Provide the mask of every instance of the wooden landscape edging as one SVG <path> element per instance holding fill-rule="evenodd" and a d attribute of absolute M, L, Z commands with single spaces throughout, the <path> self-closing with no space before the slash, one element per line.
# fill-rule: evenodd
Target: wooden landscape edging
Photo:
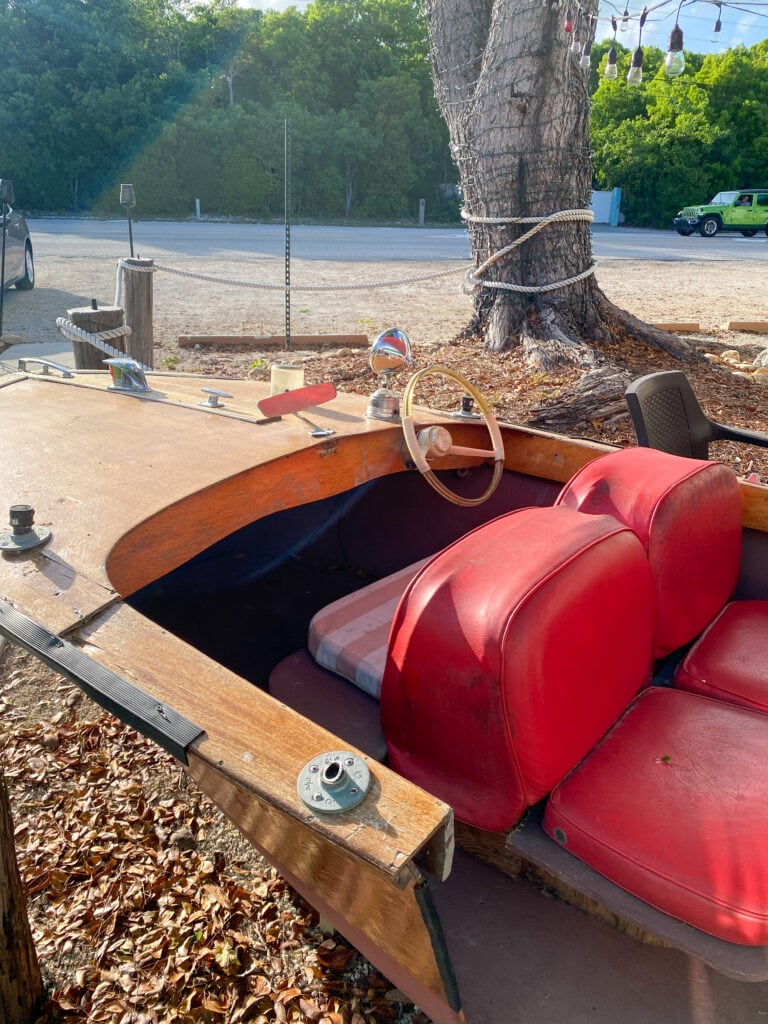
<path fill-rule="evenodd" d="M 199 345 L 205 347 L 238 348 L 252 349 L 275 348 L 285 349 L 285 336 L 227 336 L 215 335 L 193 336 L 183 335 L 178 337 L 178 345 L 183 348 Z M 291 347 L 334 347 L 339 346 L 366 347 L 369 343 L 367 335 L 299 335 L 291 334 Z"/>

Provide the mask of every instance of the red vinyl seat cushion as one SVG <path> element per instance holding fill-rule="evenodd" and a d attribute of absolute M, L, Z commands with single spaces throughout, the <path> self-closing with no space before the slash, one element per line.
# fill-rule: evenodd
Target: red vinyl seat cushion
<path fill-rule="evenodd" d="M 556 503 L 588 513 L 612 515 L 635 532 L 646 548 L 652 574 L 655 614 L 654 637 L 656 657 L 662 657 L 690 642 L 710 623 L 733 593 L 739 574 L 741 547 L 741 498 L 736 475 L 724 464 L 684 458 L 648 448 L 629 448 L 595 459 L 578 471 L 561 491 Z"/>
<path fill-rule="evenodd" d="M 544 828 L 557 842 L 619 886 L 662 911 L 724 940 L 747 945 L 768 945 L 768 741 L 766 716 L 691 693 L 665 688 L 645 689 L 598 747 L 552 793 L 545 812 Z"/>
<path fill-rule="evenodd" d="M 482 525 L 435 556 L 411 581 L 401 601 L 393 623 L 382 689 L 382 721 L 392 768 L 449 803 L 461 820 L 490 831 L 503 831 L 515 825 L 527 807 L 541 800 L 610 728 L 648 677 L 651 663 L 651 604 L 649 570 L 643 547 L 633 533 L 608 516 L 587 516 L 563 507 L 519 510 Z"/>
<path fill-rule="evenodd" d="M 735 602 L 727 605 L 694 645 L 677 670 L 675 676 L 675 686 L 764 712 L 768 712 L 768 602 L 752 600 Z"/>

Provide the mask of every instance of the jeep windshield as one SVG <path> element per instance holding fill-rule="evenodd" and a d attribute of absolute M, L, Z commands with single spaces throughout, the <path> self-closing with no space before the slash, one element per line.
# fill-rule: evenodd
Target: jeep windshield
<path fill-rule="evenodd" d="M 714 196 L 709 205 L 730 205 L 735 199 L 739 195 L 739 191 L 722 191 L 724 192 L 719 192 Z"/>

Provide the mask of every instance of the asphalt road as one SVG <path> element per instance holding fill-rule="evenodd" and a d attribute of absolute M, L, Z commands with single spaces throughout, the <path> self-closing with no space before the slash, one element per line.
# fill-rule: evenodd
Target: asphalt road
<path fill-rule="evenodd" d="M 293 225 L 290 232 L 291 258 L 315 260 L 364 261 L 460 261 L 469 259 L 468 235 L 461 227 L 431 228 L 315 226 Z M 133 223 L 134 251 L 137 256 L 234 261 L 285 256 L 285 231 L 284 224 L 140 221 Z M 750 239 L 729 232 L 707 240 L 697 235 L 685 238 L 672 231 L 658 231 L 628 228 L 611 228 L 599 225 L 593 227 L 593 250 L 597 260 L 640 260 L 693 262 L 716 261 L 768 261 L 768 238 L 762 233 Z M 29 223 L 36 258 L 55 256 L 122 257 L 130 255 L 127 221 L 53 218 L 30 219 Z"/>

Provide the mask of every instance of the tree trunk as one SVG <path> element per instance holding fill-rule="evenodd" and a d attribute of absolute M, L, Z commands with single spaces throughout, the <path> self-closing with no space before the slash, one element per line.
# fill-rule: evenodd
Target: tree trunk
<path fill-rule="evenodd" d="M 562 362 L 590 369 L 604 364 L 609 353 L 604 347 L 629 334 L 664 348 L 682 358 L 690 358 L 689 347 L 677 339 L 648 327 L 610 304 L 594 279 L 589 226 L 592 178 L 587 81 L 589 70 L 579 65 L 582 54 L 571 49 L 572 36 L 563 29 L 568 9 L 555 0 L 532 3 L 512 0 L 426 0 L 430 53 L 437 100 L 449 130 L 452 152 L 459 171 L 475 267 L 491 262 L 480 274 L 483 283 L 474 287 L 474 316 L 468 330 L 485 338 L 488 349 L 499 351 L 520 343 L 530 363 L 547 370 Z M 583 42 L 591 40 L 598 0 L 584 0 L 580 22 L 573 16 Z M 563 215 L 541 227 L 535 222 L 554 215 Z M 501 250 L 508 250 L 496 263 L 492 260 Z"/>
<path fill-rule="evenodd" d="M 5 1024 L 30 1024 L 42 1000 L 43 989 L 41 976 L 26 911 L 26 906 L 16 859 L 12 822 L 7 791 L 0 771 L 0 1020 Z"/>

